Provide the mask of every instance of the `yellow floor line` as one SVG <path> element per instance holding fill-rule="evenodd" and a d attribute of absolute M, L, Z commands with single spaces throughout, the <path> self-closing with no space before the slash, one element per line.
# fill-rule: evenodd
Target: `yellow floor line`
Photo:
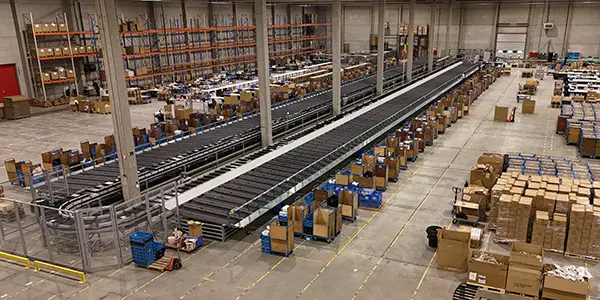
<path fill-rule="evenodd" d="M 236 300 L 238 300 L 242 298 L 247 292 L 249 290 L 255 286 L 267 276 L 272 271 L 278 266 L 285 260 L 289 257 L 282 257 L 277 263 L 266 272 L 259 278 L 252 283 L 249 287 L 245 288 L 244 292 L 237 297 Z M 303 240 L 302 242 L 293 248 L 294 251 L 306 242 L 306 240 Z"/>
<path fill-rule="evenodd" d="M 409 218 L 384 252 L 380 257 L 374 268 L 378 267 L 385 256 L 397 241 L 400 237 L 409 224 L 429 197 L 434 189 L 435 189 L 441 180 L 449 170 L 449 165 L 438 179 L 422 201 L 421 201 L 417 207 L 411 214 Z M 352 299 L 355 299 L 364 285 L 368 280 L 374 270 L 372 270 L 365 280 L 353 295 Z"/>
<path fill-rule="evenodd" d="M 492 231 L 488 231 L 488 233 L 489 233 L 485 243 L 483 251 L 485 251 L 483 252 L 487 251 L 491 235 L 492 235 Z"/>
<path fill-rule="evenodd" d="M 422 165 L 413 171 L 411 174 L 402 184 L 396 191 L 393 195 L 388 198 L 382 205 L 380 209 L 372 214 L 367 221 L 364 222 L 350 237 L 336 253 L 330 258 L 326 264 L 316 275 L 302 290 L 294 299 L 298 299 L 316 280 L 335 259 L 348 245 L 349 243 L 353 241 L 356 237 L 372 220 L 394 197 L 398 193 L 399 193 L 406 184 L 422 167 Z"/>
<path fill-rule="evenodd" d="M 186 292 L 186 293 L 179 297 L 179 299 L 183 299 L 190 294 L 196 289 L 206 282 L 208 281 L 211 282 L 216 282 L 210 278 L 217 274 L 239 258 L 244 254 L 257 245 L 261 240 L 259 239 L 253 243 L 249 246 L 242 252 L 236 256 L 231 260 L 221 267 L 221 268 L 214 272 L 212 272 L 203 277 L 203 280 L 195 286 Z"/>
<path fill-rule="evenodd" d="M 419 282 L 417 286 L 412 295 L 411 300 L 415 300 L 414 299 L 420 288 L 433 262 L 437 256 L 437 249 L 436 251 L 430 260 L 422 276 L 421 277 Z M 451 221 L 447 227 L 451 226 L 452 224 L 452 222 Z"/>
<path fill-rule="evenodd" d="M 76 292 L 66 299 L 69 299 L 87 290 L 91 287 L 92 287 L 108 278 L 109 278 L 123 270 L 123 268 L 121 268 L 119 269 L 114 271 L 105 277 L 101 278 L 98 280 L 90 284 Z"/>
<path fill-rule="evenodd" d="M 299 259 L 305 261 L 313 262 L 322 264 L 326 264 L 328 262 L 324 261 L 311 259 L 308 258 L 295 255 L 294 255 L 290 258 Z"/>
<path fill-rule="evenodd" d="M 136 293 L 164 275 L 166 274 L 166 272 L 162 272 L 137 288 L 129 293 L 129 294 L 121 298 L 121 300 L 127 299 L 129 297 Z M 207 248 L 215 242 L 216 241 L 211 241 L 211 242 L 194 253 L 182 261 L 184 261 L 184 262 L 193 257 L 193 256 Z"/>

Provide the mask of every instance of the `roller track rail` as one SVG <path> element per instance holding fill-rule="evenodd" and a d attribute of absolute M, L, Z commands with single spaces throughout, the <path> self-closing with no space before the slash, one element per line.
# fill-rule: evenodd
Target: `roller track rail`
<path fill-rule="evenodd" d="M 149 207 L 142 203 L 132 203 L 122 210 L 115 210 L 120 223 L 127 227 L 133 227 L 146 219 L 149 213 L 153 218 L 158 216 L 164 211 L 164 202 L 174 199 L 179 194 L 235 168 L 250 162 L 255 158 L 265 154 L 286 144 L 295 139 L 301 134 L 315 129 L 308 126 L 295 135 L 290 135 L 272 147 L 267 148 L 224 165 L 211 172 L 195 178 L 185 178 L 177 183 L 173 182 L 161 191 L 149 191 L 146 196 L 151 200 L 151 206 Z M 98 183 L 98 187 L 85 189 L 92 192 L 91 195 L 77 192 L 72 195 L 72 199 L 64 202 L 62 213 L 46 215 L 51 229 L 67 232 L 75 230 L 75 225 L 71 214 L 67 212 L 90 206 L 102 199 L 102 187 L 108 183 Z M 365 84 L 362 80 L 344 87 L 344 95 L 346 102 L 344 106 L 344 112 L 354 110 L 372 102 L 374 91 L 373 84 Z M 206 236 L 223 240 L 232 233 L 235 226 L 232 227 L 230 223 L 222 223 L 217 219 L 206 216 L 199 220 L 205 221 Z M 85 227 L 88 232 L 101 232 L 105 230 L 110 230 L 111 220 L 108 214 L 97 214 L 83 217 Z M 310 98 L 297 103 L 309 104 L 311 108 L 300 111 L 323 115 L 330 116 L 330 99 L 315 105 L 314 100 Z M 177 174 L 191 165 L 180 162 L 185 159 L 184 155 L 178 155 L 169 163 L 162 164 L 164 168 L 176 165 L 180 167 L 170 177 L 181 177 Z M 386 72 L 388 89 L 398 85 L 403 74 L 392 71 Z M 284 126 L 292 127 L 289 122 L 296 122 L 296 127 L 302 127 L 307 118 L 301 119 L 295 114 L 290 117 L 282 117 L 289 123 Z M 215 150 L 211 148 L 228 149 L 218 143 L 214 143 L 208 147 L 204 146 L 203 150 Z M 107 167 L 118 170 L 116 163 L 112 163 L 96 170 L 104 173 Z M 162 150 L 174 148 L 189 141 L 189 139 L 166 146 Z M 200 163 L 210 164 L 210 158 L 214 163 L 215 156 L 209 155 Z M 226 126 L 212 130 L 215 131 L 234 128 L 235 122 Z M 274 110 L 274 114 L 277 118 L 276 112 L 286 115 L 291 108 L 284 110 L 278 109 Z M 138 158 L 151 154 L 155 157 L 156 150 L 138 156 Z M 253 138 L 260 144 L 260 133 Z M 327 92 L 315 97 L 319 98 L 331 94 Z M 281 116 L 274 126 L 281 125 Z M 156 175 L 159 170 L 153 169 L 152 175 Z M 202 150 L 197 150 L 187 154 L 196 154 Z M 70 176 L 68 185 L 72 186 L 72 180 Z M 443 63 L 438 63 L 437 68 L 442 67 Z M 349 97 L 354 97 L 354 101 L 348 101 Z M 422 71 L 423 65 L 416 68 Z M 190 140 L 199 138 L 192 136 Z M 358 84 L 364 87 L 356 88 Z M 258 121 L 258 118 L 249 118 L 254 120 Z M 242 144 L 242 147 L 251 147 Z M 119 181 L 113 179 L 113 183 Z M 255 130 L 259 131 L 257 125 Z M 332 121 L 328 120 L 324 124 Z"/>
<path fill-rule="evenodd" d="M 387 96 L 392 98 L 373 108 L 367 107 L 368 111 L 337 127 L 330 130 L 239 176 L 205 192 L 187 202 L 180 205 L 180 213 L 183 220 L 194 219 L 221 226 L 226 230 L 230 228 L 243 228 L 302 188 L 310 184 L 317 178 L 341 163 L 350 156 L 385 134 L 392 131 L 403 121 L 422 111 L 426 105 L 434 101 L 476 71 L 478 67 L 474 65 L 460 64 L 402 94 Z"/>
<path fill-rule="evenodd" d="M 142 189 L 153 188 L 185 173 L 219 161 L 231 154 L 243 153 L 247 150 L 260 145 L 260 121 L 258 117 L 250 117 L 242 120 L 233 120 L 211 128 L 193 136 L 187 136 L 178 142 L 165 145 L 137 154 L 139 181 Z M 109 204 L 121 200 L 121 188 L 117 161 L 113 160 L 90 170 L 73 174 L 67 177 L 68 189 L 59 181 L 52 182 L 47 192 L 43 185 L 37 188 L 39 194 L 44 197 L 53 205 L 65 210 L 74 210 L 95 203 Z M 331 92 L 327 91 L 291 103 L 273 110 L 273 131 L 275 135 L 302 127 L 314 120 L 331 114 Z M 374 94 L 375 78 L 371 77 L 346 84 L 342 87 L 344 106 L 366 99 Z M 390 88 L 398 84 L 403 78 L 402 66 L 386 71 L 386 87 Z M 424 62 L 418 61 L 413 71 L 418 74 L 424 72 Z"/>

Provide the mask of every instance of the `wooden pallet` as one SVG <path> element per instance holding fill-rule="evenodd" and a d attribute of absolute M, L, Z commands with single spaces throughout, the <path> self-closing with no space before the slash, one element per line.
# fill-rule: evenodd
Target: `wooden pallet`
<path fill-rule="evenodd" d="M 512 292 L 510 291 L 506 291 L 506 294 L 512 295 L 519 296 L 525 299 L 532 300 L 538 300 L 540 299 L 539 296 L 532 295 L 528 294 Z"/>
<path fill-rule="evenodd" d="M 566 252 L 564 252 L 564 256 L 567 257 L 579 259 L 583 260 L 596 261 L 600 261 L 600 258 L 595 257 L 586 255 L 577 254 Z"/>
<path fill-rule="evenodd" d="M 171 258 L 169 257 L 163 257 L 156 261 L 152 264 L 146 267 L 148 269 L 156 270 L 161 272 L 165 272 L 169 266 L 171 262 Z"/>
<path fill-rule="evenodd" d="M 506 290 L 504 289 L 493 287 L 481 284 L 469 282 L 466 283 L 469 285 L 471 285 L 476 286 L 481 289 L 485 290 L 489 292 L 500 294 L 505 294 L 506 292 Z"/>

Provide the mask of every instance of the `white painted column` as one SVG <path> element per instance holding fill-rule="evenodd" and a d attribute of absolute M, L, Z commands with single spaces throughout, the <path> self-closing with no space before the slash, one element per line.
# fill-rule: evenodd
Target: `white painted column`
<path fill-rule="evenodd" d="M 332 88 L 333 115 L 339 115 L 341 112 L 341 42 L 342 37 L 341 34 L 341 0 L 333 0 L 332 15 L 333 13 L 332 24 L 332 52 L 333 56 L 332 77 L 333 77 Z"/>
<path fill-rule="evenodd" d="M 431 9 L 430 20 L 428 36 L 428 71 L 431 72 L 433 71 L 434 45 L 434 43 L 436 20 L 436 9 L 437 5 L 435 0 L 432 1 Z"/>
<path fill-rule="evenodd" d="M 414 49 L 414 22 L 415 4 L 416 0 L 410 0 L 409 15 L 409 31 L 407 41 L 407 67 L 405 71 L 407 80 L 408 81 L 412 80 L 413 63 Z"/>
<path fill-rule="evenodd" d="M 268 49 L 268 37 L 266 23 L 266 15 L 268 12 L 266 6 L 266 0 L 255 0 L 255 13 L 256 31 L 257 57 L 259 89 L 260 124 L 261 130 L 262 146 L 266 147 L 272 144 L 273 140 L 272 133 L 272 122 L 271 111 L 270 88 L 269 62 Z"/>
<path fill-rule="evenodd" d="M 448 15 L 448 19 L 446 31 L 445 44 L 445 51 L 444 55 L 446 56 L 450 55 L 450 44 L 449 40 L 450 38 L 450 34 L 452 22 L 453 1 L 454 0 L 451 0 L 449 4 Z"/>
<path fill-rule="evenodd" d="M 384 29 L 385 19 L 385 14 L 386 0 L 379 0 L 378 17 L 378 37 L 377 52 L 377 60 L 376 89 L 377 95 L 381 95 L 383 92 L 383 85 L 384 63 L 384 49 L 385 33 Z"/>
<path fill-rule="evenodd" d="M 118 162 L 123 195 L 125 201 L 130 200 L 139 196 L 137 165 L 134 149 L 134 144 L 131 130 L 132 126 L 125 79 L 123 60 L 122 56 L 115 0 L 96 0 L 96 7 L 98 11 L 100 31 L 101 38 L 104 41 L 103 50 L 104 67 L 106 75 L 106 81 L 110 97 L 111 113 L 112 118 L 118 158 Z"/>

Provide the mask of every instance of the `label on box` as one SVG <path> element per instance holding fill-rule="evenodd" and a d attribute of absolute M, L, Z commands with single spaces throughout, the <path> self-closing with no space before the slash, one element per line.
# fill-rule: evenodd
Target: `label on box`
<path fill-rule="evenodd" d="M 467 201 L 470 201 L 471 197 L 472 196 L 467 195 L 463 195 L 463 199 Z"/>
<path fill-rule="evenodd" d="M 480 284 L 486 284 L 486 276 L 480 275 L 477 281 Z"/>
<path fill-rule="evenodd" d="M 490 173 L 486 173 L 486 178 L 490 178 Z"/>
<path fill-rule="evenodd" d="M 478 280 L 477 279 L 477 273 L 475 272 L 469 272 L 469 280 L 474 281 Z"/>

